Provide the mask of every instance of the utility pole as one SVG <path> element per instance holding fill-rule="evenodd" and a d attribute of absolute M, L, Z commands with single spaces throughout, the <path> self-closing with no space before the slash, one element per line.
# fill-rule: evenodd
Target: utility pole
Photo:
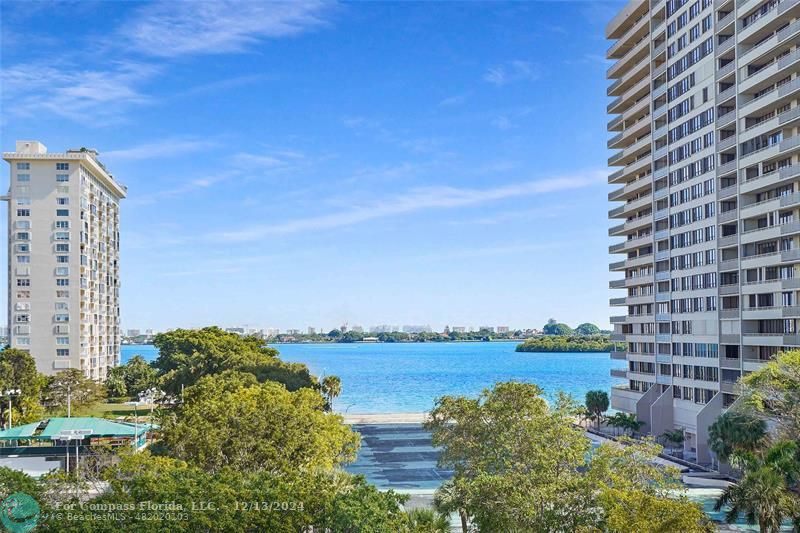
<path fill-rule="evenodd" d="M 71 416 L 71 383 L 67 382 L 67 399 L 68 403 L 67 408 L 67 417 L 70 418 Z"/>
<path fill-rule="evenodd" d="M 8 400 L 8 428 L 11 429 L 12 427 L 12 396 L 18 396 L 22 393 L 20 389 L 8 389 L 4 391 L 4 396 L 7 396 Z"/>

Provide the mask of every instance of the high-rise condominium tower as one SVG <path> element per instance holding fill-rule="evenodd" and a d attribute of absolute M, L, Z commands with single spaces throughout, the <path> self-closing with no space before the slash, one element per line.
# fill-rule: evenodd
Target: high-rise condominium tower
<path fill-rule="evenodd" d="M 15 152 L 3 152 L 3 158 L 10 163 L 8 272 L 9 280 L 9 342 L 12 347 L 29 351 L 36 361 L 38 370 L 46 374 L 69 368 L 77 368 L 93 379 L 104 379 L 108 368 L 119 363 L 120 351 L 119 306 L 119 201 L 126 196 L 126 189 L 113 178 L 99 161 L 95 150 L 69 150 L 65 153 L 48 153 L 44 145 L 36 141 L 17 141 Z"/>
<path fill-rule="evenodd" d="M 617 151 L 608 162 L 618 169 L 610 175 L 613 226 L 609 235 L 623 239 L 609 249 L 619 257 L 609 268 L 625 277 L 610 284 L 626 293 L 610 301 L 622 312 L 612 318 L 615 340 L 625 341 L 628 351 L 612 355 L 627 362 L 627 370 L 611 372 L 626 383 L 612 389 L 612 407 L 636 414 L 654 436 L 673 429 L 685 429 L 685 452 L 703 464 L 712 460 L 708 447 L 708 426 L 737 400 L 737 378 L 760 367 L 780 350 L 800 347 L 800 120 L 800 0 L 648 0 L 629 2 L 607 26 L 606 36 L 614 41 L 606 56 L 614 61 L 608 71 L 611 121 L 608 147 Z"/>

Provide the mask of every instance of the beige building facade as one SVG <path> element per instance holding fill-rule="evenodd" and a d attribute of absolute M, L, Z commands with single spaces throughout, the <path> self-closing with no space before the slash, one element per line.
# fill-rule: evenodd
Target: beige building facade
<path fill-rule="evenodd" d="M 636 414 L 654 436 L 675 428 L 686 431 L 685 455 L 705 464 L 713 459 L 708 447 L 708 426 L 738 400 L 736 380 L 771 359 L 780 350 L 800 347 L 800 46 L 800 0 L 650 0 L 629 2 L 606 27 L 606 35 L 613 43 L 606 54 L 613 62 L 608 71 L 610 103 L 608 107 L 612 174 L 610 200 L 612 272 L 621 274 L 609 285 L 623 292 L 609 301 L 619 312 L 612 316 L 613 339 L 625 342 L 627 350 L 611 355 L 626 362 L 626 369 L 611 372 L 625 382 L 612 388 L 612 408 Z"/>
<path fill-rule="evenodd" d="M 46 147 L 38 141 L 17 141 L 15 152 L 4 152 L 3 157 L 10 165 L 10 187 L 7 199 L 9 210 L 8 279 L 9 283 L 8 304 L 9 345 L 32 353 L 40 372 L 50 374 L 69 368 L 82 369 L 87 377 L 97 380 L 106 379 L 107 369 L 120 363 L 119 254 L 119 204 L 126 191 L 101 164 L 95 151 L 86 149 L 70 150 L 64 153 L 48 153 Z"/>

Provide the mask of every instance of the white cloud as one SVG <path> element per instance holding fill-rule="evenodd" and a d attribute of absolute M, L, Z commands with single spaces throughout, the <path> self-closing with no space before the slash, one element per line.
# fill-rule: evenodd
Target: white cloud
<path fill-rule="evenodd" d="M 387 199 L 329 214 L 296 219 L 274 224 L 259 224 L 233 231 L 213 233 L 208 236 L 215 240 L 237 241 L 241 242 L 258 240 L 272 235 L 279 235 L 339 228 L 383 218 L 427 210 L 456 208 L 474 206 L 509 198 L 536 195 L 588 186 L 606 182 L 606 171 L 592 171 L 584 174 L 551 178 L 486 189 L 461 189 L 449 186 L 417 188 Z"/>
<path fill-rule="evenodd" d="M 461 104 L 465 103 L 468 98 L 468 94 L 460 94 L 445 98 L 440 101 L 438 105 L 444 107 L 461 105 Z"/>
<path fill-rule="evenodd" d="M 58 64 L 22 64 L 3 68 L 2 79 L 5 101 L 14 101 L 13 112 L 26 116 L 45 111 L 81 122 L 101 122 L 119 118 L 129 107 L 150 103 L 150 98 L 140 92 L 139 86 L 156 75 L 161 70 L 154 65 L 132 62 L 115 62 L 106 70 L 81 69 L 78 65 L 62 62 Z"/>
<path fill-rule="evenodd" d="M 197 140 L 187 139 L 166 138 L 158 141 L 115 150 L 106 151 L 102 154 L 104 158 L 120 160 L 140 160 L 170 157 L 198 151 L 213 147 L 217 145 L 215 141 L 196 139 Z"/>
<path fill-rule="evenodd" d="M 213 1 L 163 1 L 156 4 L 147 4 L 138 10 L 136 19 L 128 22 L 120 32 L 123 38 L 132 48 L 149 55 L 161 57 L 174 57 L 192 54 L 210 54 L 239 52 L 264 39 L 291 36 L 319 27 L 325 23 L 325 17 L 331 10 L 333 3 L 319 0 L 292 2 L 276 2 L 217 0 Z"/>
<path fill-rule="evenodd" d="M 522 81 L 535 81 L 541 77 L 541 73 L 539 67 L 532 62 L 519 60 L 514 60 L 491 68 L 487 70 L 483 77 L 484 80 L 497 86 L 503 86 L 513 82 Z"/>

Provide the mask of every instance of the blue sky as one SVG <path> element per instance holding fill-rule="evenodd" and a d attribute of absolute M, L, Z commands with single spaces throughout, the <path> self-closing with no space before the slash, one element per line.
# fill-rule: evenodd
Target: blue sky
<path fill-rule="evenodd" d="M 608 325 L 607 156 L 604 25 L 621 4 L 580 2 L 474 3 L 218 3 L 183 2 L 3 2 L 2 7 L 2 148 L 11 151 L 15 139 L 39 139 L 52 151 L 81 146 L 97 147 L 104 162 L 130 192 L 122 207 L 122 327 L 161 328 L 212 324 L 287 327 L 393 324 L 540 326 L 551 316 L 572 324 L 585 321 Z"/>

